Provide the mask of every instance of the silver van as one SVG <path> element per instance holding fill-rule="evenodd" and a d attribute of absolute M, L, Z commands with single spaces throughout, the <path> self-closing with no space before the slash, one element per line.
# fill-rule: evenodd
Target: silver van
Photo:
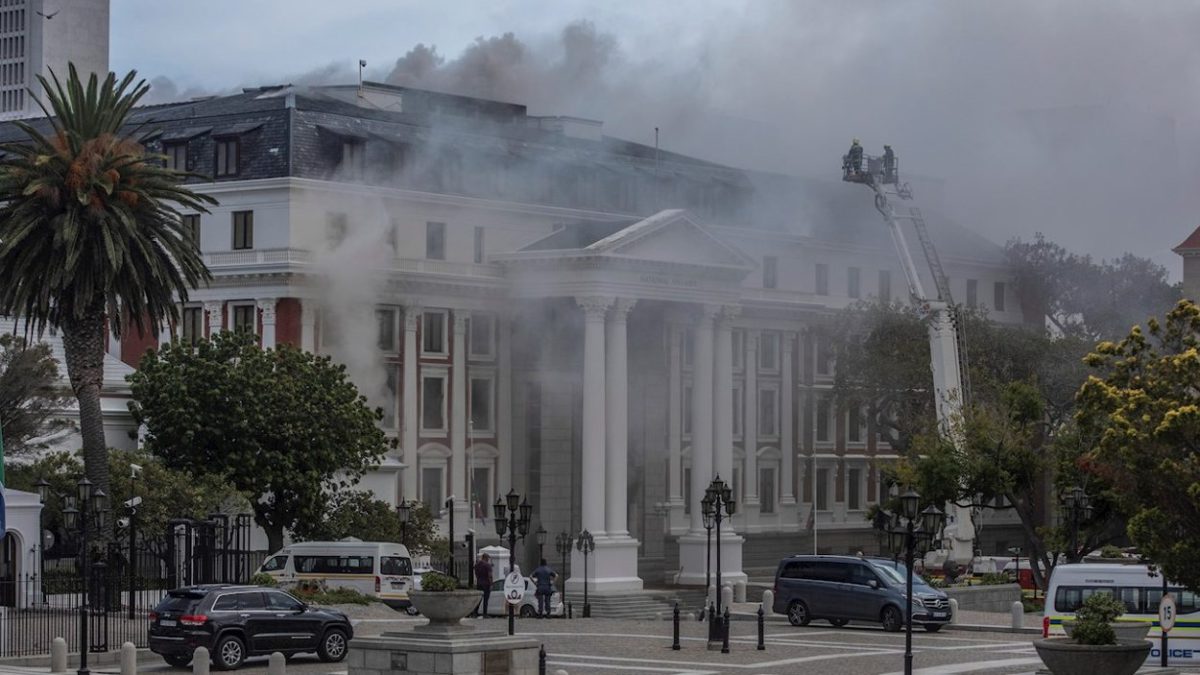
<path fill-rule="evenodd" d="M 799 555 L 783 559 L 776 570 L 773 612 L 786 615 L 793 626 L 804 626 L 814 619 L 825 619 L 835 626 L 844 626 L 850 621 L 881 623 L 886 631 L 897 632 L 904 626 L 906 601 L 905 584 L 906 566 L 888 559 L 845 556 L 817 555 Z M 951 620 L 949 600 L 945 593 L 932 588 L 914 573 L 913 584 L 912 621 L 935 633 Z"/>

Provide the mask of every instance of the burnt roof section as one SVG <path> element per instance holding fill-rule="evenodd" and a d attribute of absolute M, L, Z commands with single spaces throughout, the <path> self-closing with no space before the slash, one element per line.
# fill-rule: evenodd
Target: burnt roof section
<path fill-rule="evenodd" d="M 599 241 L 641 221 L 641 217 L 617 221 L 599 222 L 581 222 L 561 225 L 559 229 L 551 234 L 524 247 L 522 251 L 561 250 L 570 250 L 583 249 Z"/>

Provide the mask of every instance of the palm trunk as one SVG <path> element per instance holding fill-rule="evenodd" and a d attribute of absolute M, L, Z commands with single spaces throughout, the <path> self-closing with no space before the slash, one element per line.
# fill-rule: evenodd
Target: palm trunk
<path fill-rule="evenodd" d="M 64 321 L 61 326 L 66 365 L 71 385 L 78 402 L 81 434 L 83 443 L 82 451 L 86 475 L 96 488 L 102 488 L 106 493 L 110 493 L 108 457 L 100 395 L 103 382 L 105 315 L 102 304 L 87 311 L 83 317 Z"/>

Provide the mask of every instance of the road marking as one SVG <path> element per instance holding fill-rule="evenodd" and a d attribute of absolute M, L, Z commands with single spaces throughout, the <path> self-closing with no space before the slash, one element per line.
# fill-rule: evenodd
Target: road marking
<path fill-rule="evenodd" d="M 677 668 L 661 668 L 642 666 L 631 666 L 593 663 L 581 661 L 577 662 L 557 661 L 551 661 L 547 660 L 547 665 L 618 670 L 629 670 L 643 672 L 657 672 L 672 673 L 676 675 L 718 675 L 720 671 L 681 670 Z"/>
<path fill-rule="evenodd" d="M 978 662 L 967 664 L 954 664 L 918 669 L 914 671 L 914 675 L 957 675 L 966 674 L 999 668 L 1030 665 L 1043 663 L 1040 658 L 1021 658 Z M 904 675 L 902 671 L 885 674 L 888 675 Z"/>

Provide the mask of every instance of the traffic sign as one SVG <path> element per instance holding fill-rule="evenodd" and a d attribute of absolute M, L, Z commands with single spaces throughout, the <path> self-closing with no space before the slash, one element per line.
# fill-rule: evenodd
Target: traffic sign
<path fill-rule="evenodd" d="M 1174 626 L 1176 621 L 1176 604 L 1172 595 L 1167 594 L 1162 597 L 1159 605 L 1158 616 L 1161 629 L 1165 633 L 1169 632 Z"/>
<path fill-rule="evenodd" d="M 519 571 L 514 570 L 505 577 L 503 589 L 505 601 L 512 605 L 518 605 L 522 602 L 525 592 L 525 582 Z"/>

